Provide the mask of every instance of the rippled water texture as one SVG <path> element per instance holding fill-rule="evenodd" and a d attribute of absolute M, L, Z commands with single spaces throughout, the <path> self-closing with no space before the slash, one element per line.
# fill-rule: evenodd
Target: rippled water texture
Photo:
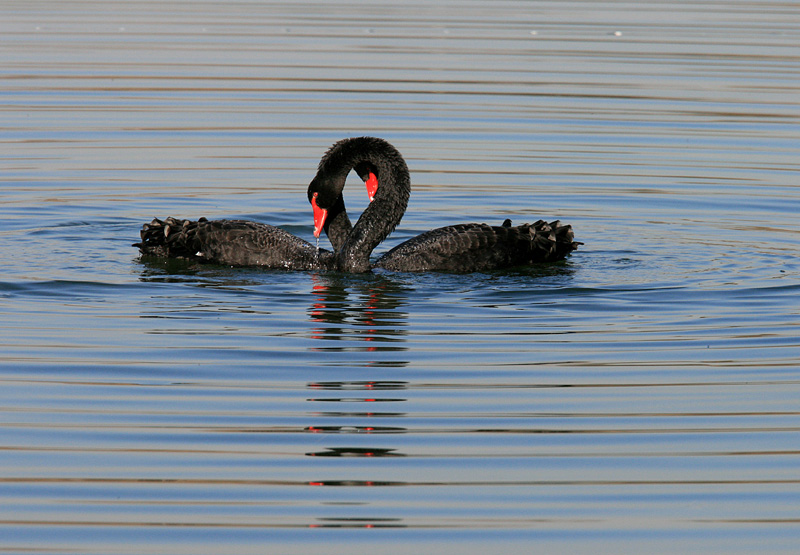
<path fill-rule="evenodd" d="M 800 193 L 798 175 L 800 135 L 800 9 L 792 2 L 443 2 L 1 2 L 0 32 L 0 551 L 35 553 L 492 553 L 796 552 L 800 539 Z M 566 262 L 491 274 L 449 275 L 282 273 L 141 260 L 132 246 L 142 223 L 157 217 L 242 217 L 273 223 L 312 241 L 311 212 L 304 192 L 321 155 L 335 140 L 364 133 L 388 139 L 405 155 L 412 173 L 413 193 L 407 215 L 379 252 L 427 229 L 458 222 L 553 219 L 570 222 L 583 246 Z M 356 178 L 346 192 L 349 210 L 357 214 L 368 202 Z"/>

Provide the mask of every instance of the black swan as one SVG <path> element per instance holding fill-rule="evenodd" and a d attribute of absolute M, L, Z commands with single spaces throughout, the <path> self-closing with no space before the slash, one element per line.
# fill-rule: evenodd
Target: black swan
<path fill-rule="evenodd" d="M 139 248 L 142 254 L 160 257 L 185 259 L 215 264 L 238 266 L 259 266 L 264 268 L 294 270 L 321 270 L 335 268 L 334 253 L 317 247 L 280 228 L 266 224 L 244 220 L 208 220 L 204 218 L 194 221 L 169 217 L 164 220 L 155 219 L 148 224 L 144 224 L 140 233 L 141 242 L 132 245 Z M 315 231 L 316 237 L 324 229 L 334 248 L 341 244 L 352 228 L 341 197 L 333 200 L 327 219 Z"/>
<path fill-rule="evenodd" d="M 404 214 L 410 193 L 410 176 L 404 159 L 392 145 L 382 139 L 363 137 L 343 140 L 333 145 L 321 160 L 318 173 L 307 189 L 315 214 L 315 236 L 319 234 L 327 217 L 340 215 L 344 209 L 342 193 L 348 173 L 354 169 L 366 183 L 371 202 L 350 232 L 346 234 L 338 227 L 338 236 L 330 238 L 334 251 L 334 269 L 345 272 L 365 272 L 374 267 L 407 272 L 438 271 L 465 272 L 485 271 L 563 259 L 582 243 L 574 242 L 571 226 L 540 220 L 532 224 L 512 225 L 508 218 L 501 226 L 473 223 L 454 225 L 427 231 L 395 247 L 380 257 L 371 266 L 369 259 L 372 250 L 394 230 Z"/>

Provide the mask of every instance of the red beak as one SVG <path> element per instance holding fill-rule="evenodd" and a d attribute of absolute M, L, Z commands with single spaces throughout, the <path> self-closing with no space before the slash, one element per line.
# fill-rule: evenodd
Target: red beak
<path fill-rule="evenodd" d="M 325 209 L 320 208 L 317 204 L 316 199 L 318 193 L 314 193 L 311 202 L 313 210 L 314 224 L 314 236 L 318 238 L 321 232 L 322 232 L 327 215 L 328 211 Z"/>
<path fill-rule="evenodd" d="M 378 188 L 378 182 L 377 178 L 374 173 L 370 172 L 368 180 L 365 183 L 367 190 L 370 202 L 373 200 Z"/>

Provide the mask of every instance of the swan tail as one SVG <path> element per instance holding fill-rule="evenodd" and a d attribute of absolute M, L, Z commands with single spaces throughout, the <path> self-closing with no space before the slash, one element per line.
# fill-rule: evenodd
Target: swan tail
<path fill-rule="evenodd" d="M 203 217 L 197 221 L 185 220 L 169 217 L 163 220 L 156 218 L 148 224 L 144 224 L 140 232 L 141 242 L 132 245 L 139 248 L 142 254 L 160 257 L 171 258 L 200 259 L 204 255 L 199 250 L 199 243 L 197 239 L 197 233 L 198 225 L 206 221 Z"/>
<path fill-rule="evenodd" d="M 555 261 L 563 259 L 570 253 L 578 248 L 582 243 L 574 241 L 574 233 L 570 225 L 562 225 L 558 220 L 548 223 L 542 219 L 532 224 L 524 224 L 520 227 L 527 230 L 530 242 L 531 262 Z"/>

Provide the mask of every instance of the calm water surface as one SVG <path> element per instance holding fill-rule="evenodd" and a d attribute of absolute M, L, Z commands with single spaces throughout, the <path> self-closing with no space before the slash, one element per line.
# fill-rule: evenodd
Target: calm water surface
<path fill-rule="evenodd" d="M 0 518 L 0 551 L 35 553 L 398 553 L 604 552 L 795 552 L 800 541 L 800 180 L 800 7 L 784 2 L 542 2 L 334 3 L 86 2 L 0 2 Z M 364 133 L 384 137 L 406 155 L 414 187 L 407 215 L 379 252 L 429 228 L 457 222 L 552 219 L 570 222 L 585 245 L 566 262 L 494 274 L 448 275 L 285 273 L 141 260 L 131 246 L 142 223 L 156 217 L 243 217 L 276 224 L 310 240 L 312 225 L 305 189 L 323 152 L 337 139 Z M 367 198 L 356 178 L 346 192 L 351 212 L 362 210 Z"/>

